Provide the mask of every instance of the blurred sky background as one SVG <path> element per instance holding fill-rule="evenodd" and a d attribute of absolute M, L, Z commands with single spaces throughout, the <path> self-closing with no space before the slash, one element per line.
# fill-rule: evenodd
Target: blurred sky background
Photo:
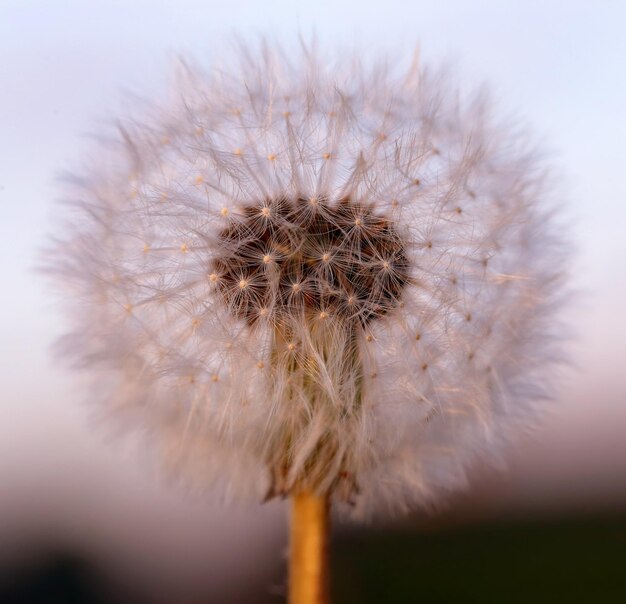
<path fill-rule="evenodd" d="M 45 239 L 60 191 L 55 179 L 60 171 L 77 164 L 99 122 L 127 112 L 124 89 L 161 97 L 173 57 L 180 53 L 208 66 L 215 51 L 223 48 L 233 33 L 245 37 L 267 33 L 290 45 L 315 32 L 323 45 L 359 46 L 374 52 L 408 53 L 419 43 L 424 61 L 450 61 L 468 86 L 488 82 L 501 111 L 523 117 L 546 149 L 562 180 L 576 251 L 573 268 L 577 299 L 570 314 L 578 336 L 570 350 L 577 366 L 569 372 L 557 404 L 540 432 L 510 449 L 510 472 L 504 475 L 477 469 L 474 489 L 462 499 L 485 513 L 500 514 L 608 505 L 623 506 L 626 501 L 626 138 L 626 3 L 620 1 L 492 0 L 443 1 L 234 1 L 0 0 L 0 256 L 2 260 L 0 309 L 0 564 L 46 542 L 89 551 L 110 563 L 113 572 L 145 574 L 183 582 L 207 575 L 243 581 L 263 571 L 285 548 L 284 508 L 278 504 L 246 510 L 226 510 L 188 499 L 166 487 L 150 463 L 115 443 L 106 441 L 80 403 L 72 378 L 50 360 L 50 343 L 62 329 L 41 277 L 33 272 L 38 247 Z"/>

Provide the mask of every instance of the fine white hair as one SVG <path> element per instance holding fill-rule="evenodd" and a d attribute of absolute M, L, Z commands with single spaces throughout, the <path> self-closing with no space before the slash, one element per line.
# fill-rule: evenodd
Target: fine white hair
<path fill-rule="evenodd" d="M 164 456 L 169 468 L 189 484 L 211 487 L 233 498 L 282 496 L 303 485 L 328 494 L 346 511 L 355 515 L 404 510 L 438 501 L 447 491 L 465 486 L 467 463 L 479 453 L 494 457 L 513 433 L 531 424 L 549 394 L 558 357 L 560 330 L 557 313 L 562 290 L 564 248 L 555 218 L 551 181 L 522 130 L 493 120 L 484 94 L 464 98 L 445 73 L 415 64 L 401 73 L 352 58 L 333 60 L 308 46 L 292 56 L 276 46 L 240 47 L 237 60 L 207 72 L 183 65 L 167 101 L 118 126 L 68 182 L 69 220 L 49 253 L 48 267 L 65 291 L 72 327 L 63 348 L 95 378 L 89 397 L 121 424 L 143 431 Z M 299 212 L 318 212 L 320 206 L 342 235 L 331 241 L 342 252 L 336 257 L 311 235 L 300 235 Z M 271 267 L 279 257 L 297 258 L 305 268 L 323 260 L 325 265 L 293 283 L 293 296 L 280 293 L 285 276 Z M 334 285 L 343 279 L 360 292 L 379 290 L 376 299 L 358 294 L 359 307 L 348 319 Z M 251 217 L 256 207 L 273 224 L 266 255 L 262 252 Z M 336 218 L 341 203 L 353 213 L 360 240 Z M 395 243 L 371 243 L 375 229 Z M 290 204 L 288 214 L 270 214 L 282 202 Z"/>

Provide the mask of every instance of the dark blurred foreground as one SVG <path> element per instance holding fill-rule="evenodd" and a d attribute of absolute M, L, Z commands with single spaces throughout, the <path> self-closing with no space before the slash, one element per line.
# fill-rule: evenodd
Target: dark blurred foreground
<path fill-rule="evenodd" d="M 528 603 L 537 604 L 554 602 L 596 604 L 626 602 L 626 514 L 611 519 L 595 518 L 561 521 L 475 526 L 414 534 L 406 532 L 354 535 L 337 542 L 334 551 L 334 594 L 336 603 L 389 604 L 428 603 L 499 604 Z"/>
<path fill-rule="evenodd" d="M 390 531 L 341 532 L 334 537 L 332 567 L 334 604 L 481 603 L 626 603 L 626 513 L 608 516 L 558 520 L 435 528 L 397 528 Z M 188 594 L 160 590 L 158 576 L 150 586 L 122 584 L 77 552 L 48 552 L 21 564 L 20 568 L 3 568 L 0 580 L 0 603 L 5 604 L 147 604 L 155 602 L 226 604 L 275 604 L 284 601 L 284 561 L 277 560 L 275 575 L 262 584 L 241 585 L 237 596 L 216 595 L 209 584 Z"/>

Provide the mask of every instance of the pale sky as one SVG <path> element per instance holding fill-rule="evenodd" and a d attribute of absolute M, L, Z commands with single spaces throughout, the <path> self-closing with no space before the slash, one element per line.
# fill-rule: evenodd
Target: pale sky
<path fill-rule="evenodd" d="M 613 473 L 623 489 L 626 452 L 619 427 L 626 425 L 626 380 L 622 366 L 626 355 L 626 55 L 626 3 L 618 1 L 405 1 L 226 1 L 4 0 L 0 3 L 0 248 L 4 286 L 0 300 L 0 481 L 4 486 L 0 504 L 11 502 L 16 515 L 0 517 L 0 535 L 26 515 L 16 511 L 29 493 L 58 499 L 51 521 L 73 526 L 69 516 L 78 514 L 93 531 L 99 522 L 84 511 L 95 503 L 82 491 L 107 492 L 117 517 L 159 499 L 163 517 L 184 517 L 191 507 L 157 486 L 139 487 L 128 476 L 140 476 L 142 470 L 105 444 L 78 405 L 70 378 L 49 362 L 49 344 L 60 328 L 40 277 L 32 272 L 37 247 L 43 242 L 59 193 L 54 177 L 61 171 L 78 163 L 99 123 L 126 110 L 125 89 L 152 95 L 162 93 L 171 59 L 180 53 L 207 65 L 234 33 L 243 37 L 268 33 L 289 45 L 315 32 L 324 45 L 349 47 L 354 44 L 373 53 L 388 51 L 401 56 L 419 44 L 424 61 L 450 61 L 469 88 L 487 81 L 502 112 L 522 117 L 545 147 L 562 179 L 563 196 L 572 220 L 572 237 L 578 250 L 573 269 L 578 290 L 575 322 L 579 337 L 572 350 L 577 363 L 561 396 L 559 420 L 549 420 L 532 453 L 511 454 L 520 484 L 547 486 L 556 474 L 583 488 L 587 476 L 608 468 L 607 485 Z M 76 492 L 75 510 L 67 511 L 59 483 Z M 121 495 L 106 490 L 113 484 L 126 486 Z M 268 525 L 265 537 L 274 540 L 275 525 Z M 278 525 L 282 521 L 280 512 L 269 514 Z M 91 472 L 103 477 L 100 482 L 89 477 Z"/>

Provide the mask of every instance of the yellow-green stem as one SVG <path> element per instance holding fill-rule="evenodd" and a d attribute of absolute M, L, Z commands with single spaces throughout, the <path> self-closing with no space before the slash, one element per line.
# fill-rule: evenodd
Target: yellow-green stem
<path fill-rule="evenodd" d="M 329 538 L 329 503 L 327 498 L 307 491 L 303 491 L 291 497 L 290 547 L 289 556 L 289 604 L 329 604 L 328 542 Z"/>

